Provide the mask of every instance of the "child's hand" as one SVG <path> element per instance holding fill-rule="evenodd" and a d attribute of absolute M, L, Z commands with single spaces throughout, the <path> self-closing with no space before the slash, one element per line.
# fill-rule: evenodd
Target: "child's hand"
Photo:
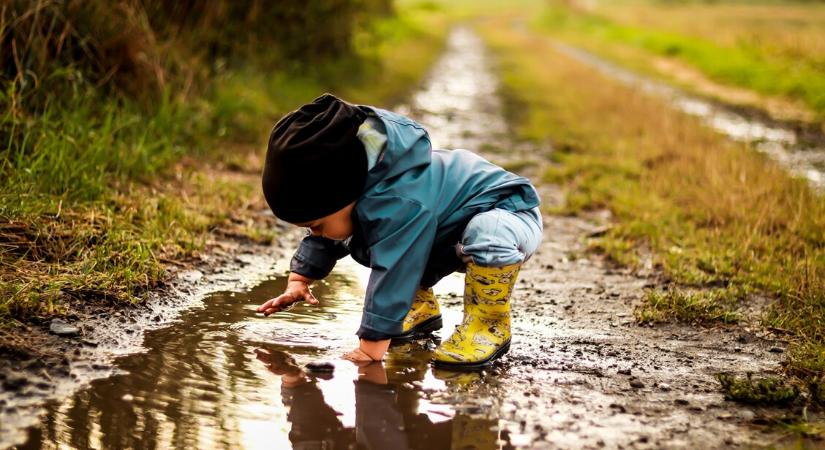
<path fill-rule="evenodd" d="M 375 361 L 381 361 L 388 349 L 390 344 L 390 339 L 375 341 L 370 341 L 362 339 L 361 338 L 359 347 L 345 354 L 343 358 L 358 364 L 369 363 Z"/>
<path fill-rule="evenodd" d="M 273 374 L 277 375 L 282 377 L 282 385 L 285 387 L 294 387 L 303 383 L 306 381 L 306 375 L 302 369 L 298 366 L 293 358 L 285 352 L 279 351 L 271 351 L 263 349 L 255 349 L 257 359 L 263 362 Z"/>
<path fill-rule="evenodd" d="M 312 280 L 299 276 L 292 276 L 298 274 L 291 274 L 284 293 L 277 297 L 269 300 L 258 307 L 256 311 L 267 316 L 273 313 L 288 309 L 294 303 L 302 300 L 310 304 L 315 305 L 320 303 L 309 290 L 309 284 Z"/>

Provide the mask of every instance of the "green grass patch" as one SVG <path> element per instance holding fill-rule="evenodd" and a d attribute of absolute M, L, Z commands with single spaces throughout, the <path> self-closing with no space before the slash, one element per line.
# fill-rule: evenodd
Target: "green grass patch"
<path fill-rule="evenodd" d="M 648 324 L 666 322 L 673 320 L 697 324 L 709 324 L 713 323 L 734 324 L 741 320 L 741 314 L 736 310 L 745 296 L 739 289 L 716 289 L 697 291 L 686 291 L 678 289 L 663 291 L 652 290 L 647 292 L 642 302 L 634 311 L 634 315 L 639 323 Z"/>
<path fill-rule="evenodd" d="M 441 48 L 448 24 L 445 14 L 437 8 L 416 2 L 399 2 L 395 14 L 378 17 L 354 31 L 352 53 L 316 60 L 310 65 L 272 64 L 269 54 L 244 53 L 248 61 L 215 62 L 216 67 L 203 68 L 209 79 L 196 89 L 184 89 L 179 83 L 145 99 L 112 92 L 72 71 L 71 80 L 51 85 L 61 87 L 57 92 L 38 91 L 37 108 L 25 108 L 16 102 L 31 98 L 18 92 L 20 82 L 1 79 L 4 92 L 0 125 L 0 326 L 45 320 L 56 315 L 72 315 L 86 304 L 123 304 L 141 301 L 144 292 L 166 280 L 168 264 L 195 258 L 216 237 L 226 236 L 267 243 L 273 239 L 272 222 L 257 214 L 266 207 L 259 192 L 260 161 L 270 128 L 283 114 L 329 90 L 353 102 L 388 106 L 413 90 Z"/>
<path fill-rule="evenodd" d="M 608 51 L 608 45 L 616 44 L 639 49 L 654 55 L 675 59 L 694 67 L 715 81 L 752 90 L 762 94 L 781 96 L 803 102 L 821 118 L 825 116 L 825 72 L 815 47 L 809 51 L 792 53 L 776 51 L 765 39 L 757 36 L 748 39 L 722 40 L 659 28 L 654 25 L 644 26 L 623 24 L 606 15 L 595 12 L 583 12 L 552 2 L 537 23 L 542 28 L 602 54 Z M 796 31 L 792 26 L 778 30 L 786 41 Z M 659 13 L 666 17 L 671 11 L 666 7 L 660 7 Z M 724 33 L 724 27 L 720 25 L 719 34 Z M 796 45 L 803 45 L 801 38 Z M 771 21 L 768 16 L 762 21 Z"/>
<path fill-rule="evenodd" d="M 761 405 L 786 405 L 796 400 L 800 394 L 799 388 L 779 378 L 768 377 L 764 378 L 754 378 L 750 373 L 743 377 L 738 377 L 728 374 L 717 374 L 717 379 L 720 383 L 726 399 L 748 404 Z"/>

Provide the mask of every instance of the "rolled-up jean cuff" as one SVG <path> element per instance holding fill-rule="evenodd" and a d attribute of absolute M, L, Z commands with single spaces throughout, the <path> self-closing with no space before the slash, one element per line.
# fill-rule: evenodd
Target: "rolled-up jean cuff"
<path fill-rule="evenodd" d="M 403 320 L 396 321 L 382 316 L 364 311 L 362 317 L 362 322 L 357 333 L 358 337 L 368 340 L 381 340 L 402 334 Z"/>
<path fill-rule="evenodd" d="M 356 333 L 360 339 L 371 341 L 378 341 L 390 339 L 394 336 L 388 334 L 362 327 Z"/>
<path fill-rule="evenodd" d="M 474 216 L 469 222 L 463 233 L 461 242 L 456 246 L 457 254 L 466 262 L 472 262 L 481 266 L 498 267 L 526 261 L 535 253 L 543 236 L 543 228 L 539 207 L 528 210 L 513 212 L 502 209 L 494 209 Z"/>

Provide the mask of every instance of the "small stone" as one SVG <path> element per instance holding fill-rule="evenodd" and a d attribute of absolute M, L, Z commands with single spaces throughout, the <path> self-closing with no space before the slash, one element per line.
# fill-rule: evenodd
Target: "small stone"
<path fill-rule="evenodd" d="M 629 369 L 621 369 L 617 371 L 618 374 L 625 375 L 631 375 L 631 370 Z"/>
<path fill-rule="evenodd" d="M 632 388 L 641 389 L 639 388 L 644 388 L 645 386 L 643 382 L 637 379 L 631 379 L 629 384 Z"/>
<path fill-rule="evenodd" d="M 771 347 L 768 351 L 772 353 L 783 353 L 784 351 L 784 349 L 780 347 L 776 347 L 775 345 L 775 347 Z"/>
<path fill-rule="evenodd" d="M 311 372 L 330 373 L 334 371 L 335 367 L 331 362 L 325 361 L 319 361 L 315 362 L 311 362 L 306 364 L 306 369 Z"/>
<path fill-rule="evenodd" d="M 614 409 L 621 413 L 626 413 L 626 409 L 623 405 L 615 403 L 613 403 L 608 406 L 612 409 Z"/>
<path fill-rule="evenodd" d="M 748 410 L 742 410 L 739 414 L 740 418 L 744 421 L 752 421 L 756 418 L 756 414 L 752 411 Z"/>
<path fill-rule="evenodd" d="M 665 383 L 662 383 L 658 386 L 661 390 L 666 392 L 671 390 L 671 386 Z"/>
<path fill-rule="evenodd" d="M 678 405 L 688 405 L 689 403 L 689 401 L 685 399 L 679 398 L 674 400 L 674 403 Z"/>
<path fill-rule="evenodd" d="M 125 394 L 120 398 L 124 401 L 127 402 L 131 402 L 134 400 L 134 396 L 130 394 Z"/>
<path fill-rule="evenodd" d="M 58 336 L 69 337 L 76 336 L 80 334 L 80 328 L 65 321 L 61 319 L 53 319 L 50 324 L 49 328 L 50 332 Z"/>

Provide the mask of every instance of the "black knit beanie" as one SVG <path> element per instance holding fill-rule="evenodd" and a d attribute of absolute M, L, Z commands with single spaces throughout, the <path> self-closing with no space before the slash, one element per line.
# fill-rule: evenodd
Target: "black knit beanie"
<path fill-rule="evenodd" d="M 277 217 L 291 223 L 307 222 L 324 217 L 341 209 L 358 198 L 362 194 L 366 179 L 367 159 L 365 150 L 357 135 L 358 129 L 367 116 L 365 111 L 330 94 L 324 94 L 313 101 L 286 115 L 274 127 L 270 136 L 262 178 L 263 193 L 269 206 Z"/>

